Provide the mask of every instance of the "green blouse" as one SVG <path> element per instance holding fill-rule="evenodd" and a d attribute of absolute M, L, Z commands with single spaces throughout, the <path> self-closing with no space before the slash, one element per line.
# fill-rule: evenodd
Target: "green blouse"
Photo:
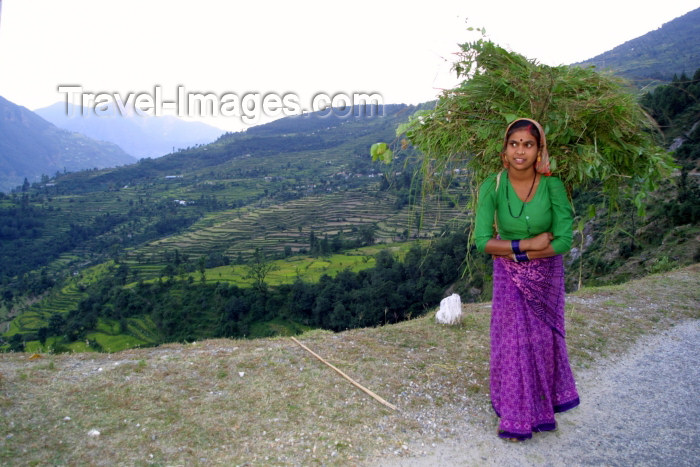
<path fill-rule="evenodd" d="M 533 197 L 524 207 L 508 180 L 505 170 L 501 176 L 497 192 L 496 189 L 496 174 L 488 177 L 479 189 L 474 230 L 476 247 L 483 252 L 488 241 L 496 236 L 494 232 L 494 212 L 497 212 L 498 233 L 501 239 L 512 240 L 530 238 L 544 232 L 552 232 L 554 237 L 551 244 L 557 254 L 565 253 L 571 248 L 573 219 L 571 205 L 565 187 L 559 178 L 552 176 L 541 176 L 539 184 Z M 522 207 L 522 214 L 516 218 L 520 212 Z M 508 198 L 505 196 L 508 189 Z"/>

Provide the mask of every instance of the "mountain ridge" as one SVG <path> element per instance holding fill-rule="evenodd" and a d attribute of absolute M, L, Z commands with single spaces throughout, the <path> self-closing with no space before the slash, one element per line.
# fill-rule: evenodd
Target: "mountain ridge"
<path fill-rule="evenodd" d="M 35 113 L 59 127 L 84 134 L 91 138 L 116 144 L 137 159 L 147 157 L 159 157 L 179 149 L 212 142 L 225 131 L 201 122 L 183 120 L 171 115 L 156 116 L 142 115 L 131 112 L 123 115 L 112 106 L 99 115 L 92 109 L 84 109 L 80 106 L 62 102 L 58 102 L 49 106 L 34 110 Z"/>
<path fill-rule="evenodd" d="M 51 177 L 57 172 L 71 171 L 118 166 L 132 163 L 136 160 L 116 145 L 109 143 L 96 141 L 84 135 L 59 128 L 26 108 L 15 104 L 0 96 L 0 191 L 8 191 L 22 184 L 25 177 L 30 183 L 39 181 L 41 175 Z"/>
<path fill-rule="evenodd" d="M 610 50 L 584 61 L 571 64 L 580 67 L 593 66 L 610 71 L 633 81 L 642 86 L 655 81 L 670 82 L 674 76 L 684 73 L 692 75 L 694 71 L 700 67 L 700 7 L 668 22 L 657 29 L 623 43 Z"/>

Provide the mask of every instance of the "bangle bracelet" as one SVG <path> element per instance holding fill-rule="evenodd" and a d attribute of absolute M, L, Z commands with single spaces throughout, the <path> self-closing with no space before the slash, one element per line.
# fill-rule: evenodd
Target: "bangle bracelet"
<path fill-rule="evenodd" d="M 511 240 L 511 248 L 514 254 L 519 254 L 523 252 L 520 249 L 520 240 Z"/>
<path fill-rule="evenodd" d="M 515 254 L 515 260 L 516 262 L 520 262 L 529 261 L 530 259 L 527 254 L 526 252 L 524 253 L 519 253 Z"/>

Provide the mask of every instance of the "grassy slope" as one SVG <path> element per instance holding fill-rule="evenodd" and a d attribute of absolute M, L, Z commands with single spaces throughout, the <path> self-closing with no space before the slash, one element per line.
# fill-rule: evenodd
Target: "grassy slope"
<path fill-rule="evenodd" d="M 177 251 L 194 262 L 201 256 L 214 252 L 236 259 L 240 255 L 247 258 L 257 247 L 269 254 L 281 254 L 288 245 L 294 252 L 307 247 L 312 230 L 319 239 L 342 232 L 346 240 L 358 236 L 352 231 L 364 226 L 376 226 L 376 241 L 382 243 L 391 243 L 400 239 L 408 231 L 412 237 L 431 236 L 446 224 L 461 222 L 465 216 L 456 209 L 432 201 L 424 207 L 408 206 L 395 210 L 396 193 L 377 191 L 378 179 L 373 172 L 384 168 L 369 164 L 368 147 L 381 136 L 393 135 L 398 116 L 368 122 L 351 121 L 323 131 L 331 147 L 306 151 L 281 151 L 275 155 L 235 156 L 237 145 L 223 142 L 124 168 L 65 175 L 65 183 L 76 185 L 70 195 L 58 194 L 48 189 L 33 202 L 45 209 L 43 234 L 49 243 L 54 236 L 68 232 L 71 223 L 93 224 L 91 219 L 107 214 L 126 215 L 134 208 L 137 213 L 92 240 L 99 245 L 100 238 L 112 246 L 110 251 L 118 251 L 142 281 L 157 278 L 165 266 L 163 253 Z M 17 333 L 34 332 L 46 324 L 51 313 L 68 313 L 86 294 L 69 285 L 44 296 L 39 300 L 16 301 L 11 310 L 0 304 L 0 330 L 7 338 Z M 201 197 L 215 196 L 220 203 L 248 202 L 246 206 L 209 212 L 184 232 L 164 236 L 144 243 L 129 245 L 130 239 L 140 238 L 150 225 L 152 211 L 140 212 L 140 208 L 173 205 L 173 200 L 185 200 L 194 204 L 177 207 L 177 215 L 191 215 Z M 106 260 L 109 250 L 98 248 L 98 253 L 88 243 L 64 253 L 49 265 L 49 272 L 61 274 L 73 273 L 91 283 L 91 270 L 84 267 Z M 329 265 L 316 264 L 321 270 L 310 271 L 311 280 L 322 272 L 347 265 L 355 270 L 366 265 L 342 259 Z M 216 165 L 201 167 L 209 153 L 218 152 L 224 153 Z M 207 271 L 207 278 L 215 281 L 228 274 L 228 268 Z M 178 168 L 171 173 L 182 174 L 182 179 L 163 179 L 172 172 L 162 166 Z M 301 197 L 291 200 L 279 200 L 275 195 L 293 193 Z M 286 281 L 298 273 L 282 266 Z M 347 172 L 354 174 L 348 181 L 335 174 Z M 423 215 L 423 229 L 416 229 L 417 219 Z M 119 348 L 118 343 L 111 342 L 109 348 Z M 272 196 L 260 198 L 268 189 Z M 125 175 L 132 172 L 133 184 Z M 122 345 L 136 342 L 122 339 Z M 309 280 L 305 269 L 300 275 Z M 353 173 L 356 166 L 363 173 Z"/>
<path fill-rule="evenodd" d="M 117 354 L 0 354 L 0 464 L 111 464 L 143 465 L 251 464 L 345 465 L 358 463 L 371 456 L 394 452 L 410 440 L 420 439 L 428 443 L 451 432 L 466 418 L 482 424 L 487 431 L 496 428 L 488 403 L 488 349 L 489 303 L 464 305 L 466 314 L 460 326 L 448 327 L 435 324 L 434 314 L 396 325 L 338 333 L 311 331 L 299 339 L 340 369 L 401 409 L 394 413 L 354 387 L 286 338 L 245 341 L 219 340 L 125 351 Z M 574 371 L 594 365 L 597 359 L 624 351 L 642 334 L 661 331 L 681 320 L 700 318 L 700 263 L 616 286 L 583 289 L 567 297 L 568 343 Z M 100 432 L 99 436 L 88 435 L 93 428 Z"/>

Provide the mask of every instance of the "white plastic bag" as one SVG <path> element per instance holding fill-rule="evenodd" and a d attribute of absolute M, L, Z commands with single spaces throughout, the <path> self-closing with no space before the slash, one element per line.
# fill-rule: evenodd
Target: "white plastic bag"
<path fill-rule="evenodd" d="M 436 315 L 436 322 L 444 324 L 458 324 L 461 320 L 462 312 L 461 299 L 459 295 L 455 293 L 441 300 L 440 304 L 440 308 Z"/>

